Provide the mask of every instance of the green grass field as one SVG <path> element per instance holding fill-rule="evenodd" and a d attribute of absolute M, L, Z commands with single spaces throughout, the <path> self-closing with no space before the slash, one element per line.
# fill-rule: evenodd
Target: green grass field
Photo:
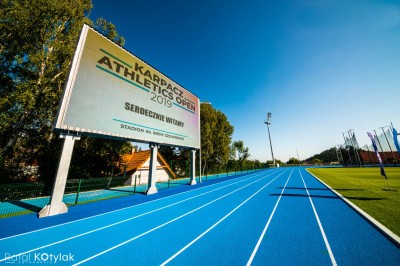
<path fill-rule="evenodd" d="M 373 217 L 397 235 L 400 236 L 400 168 L 385 168 L 388 179 L 390 190 L 384 177 L 380 175 L 380 168 L 310 168 L 309 171 L 349 200 Z"/>

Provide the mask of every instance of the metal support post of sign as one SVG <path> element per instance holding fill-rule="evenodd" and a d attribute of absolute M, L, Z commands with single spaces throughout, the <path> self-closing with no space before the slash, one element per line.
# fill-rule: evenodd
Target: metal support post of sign
<path fill-rule="evenodd" d="M 156 181 L 157 161 L 158 148 L 158 144 L 154 143 L 150 143 L 150 150 L 151 148 L 150 155 L 150 164 L 148 182 L 148 188 L 146 192 L 147 195 L 154 194 L 158 192 L 156 185 L 155 186 Z"/>
<path fill-rule="evenodd" d="M 46 205 L 39 213 L 39 218 L 61 214 L 65 213 L 69 210 L 63 201 L 62 202 L 63 198 L 70 164 L 74 145 L 75 141 L 80 139 L 80 135 L 77 133 L 62 132 L 60 135 L 60 138 L 65 138 L 59 162 L 56 177 L 53 186 L 53 188 L 50 200 L 50 204 Z"/>
<path fill-rule="evenodd" d="M 194 149 L 191 150 L 190 163 L 190 185 L 195 185 L 197 184 L 195 176 L 195 158 L 196 150 Z"/>

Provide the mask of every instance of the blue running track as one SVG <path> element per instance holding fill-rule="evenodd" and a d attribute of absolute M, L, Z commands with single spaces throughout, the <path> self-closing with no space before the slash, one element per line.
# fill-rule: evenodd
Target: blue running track
<path fill-rule="evenodd" d="M 207 185 L 200 185 L 182 192 L 112 211 L 58 224 L 59 218 L 53 217 L 38 219 L 38 223 L 45 223 L 47 227 L 3 237 L 0 241 L 0 263 L 6 264 L 11 263 L 40 263 L 74 265 L 223 265 L 400 265 L 400 249 L 374 227 L 304 169 L 299 167 L 275 169 L 253 173 Z M 7 220 L 11 223 L 13 219 L 4 219 L 1 230 L 12 228 L 12 224 L 6 225 Z M 61 216 L 67 217 L 70 213 Z"/>

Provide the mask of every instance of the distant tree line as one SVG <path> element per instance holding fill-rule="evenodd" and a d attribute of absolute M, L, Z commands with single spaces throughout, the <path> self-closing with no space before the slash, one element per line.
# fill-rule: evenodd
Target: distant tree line
<path fill-rule="evenodd" d="M 326 150 L 309 158 L 306 159 L 305 162 L 311 164 L 320 164 L 325 163 L 338 162 L 337 149 L 334 147 L 331 148 Z"/>

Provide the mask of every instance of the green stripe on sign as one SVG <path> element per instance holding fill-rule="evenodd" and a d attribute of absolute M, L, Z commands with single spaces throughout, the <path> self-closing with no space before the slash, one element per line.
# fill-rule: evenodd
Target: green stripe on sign
<path fill-rule="evenodd" d="M 113 72 L 98 65 L 96 65 L 96 67 L 116 77 L 137 87 L 147 92 L 149 92 L 149 90 L 145 88 L 140 86 L 133 82 L 118 75 Z"/>
<path fill-rule="evenodd" d="M 175 105 L 191 113 L 196 114 L 194 112 L 184 107 L 179 105 L 180 104 L 172 103 Z"/>
<path fill-rule="evenodd" d="M 132 68 L 132 66 L 116 57 L 108 52 L 104 50 L 101 48 L 100 47 L 100 51 L 101 51 L 106 54 L 113 58 L 122 63 L 130 68 Z"/>

